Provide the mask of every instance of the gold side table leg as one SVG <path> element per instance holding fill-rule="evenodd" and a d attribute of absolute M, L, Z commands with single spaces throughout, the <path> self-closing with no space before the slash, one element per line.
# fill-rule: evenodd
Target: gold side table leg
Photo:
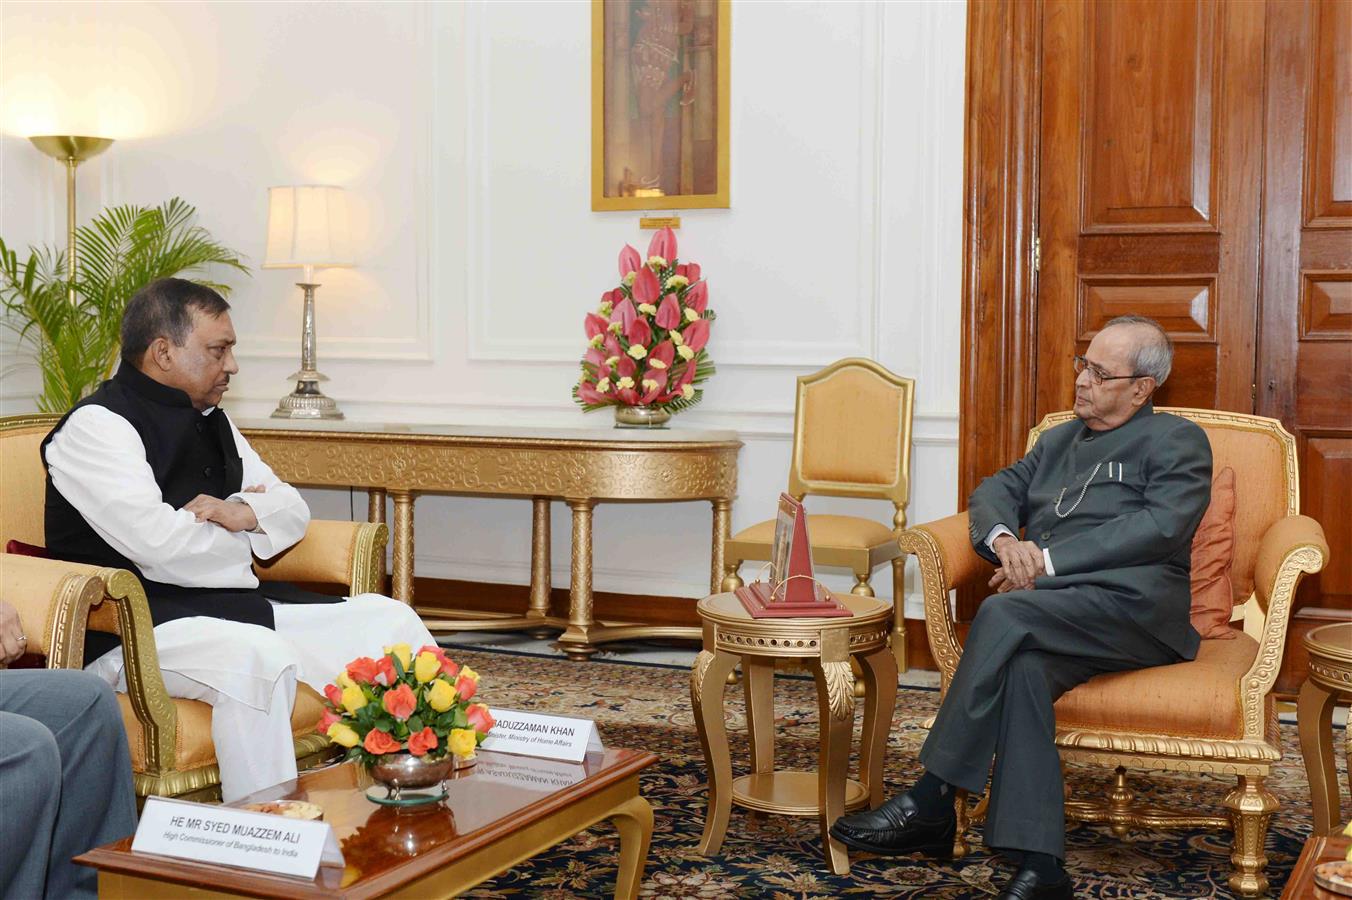
<path fill-rule="evenodd" d="M 828 864 L 833 874 L 844 875 L 849 873 L 850 865 L 846 847 L 830 835 L 830 827 L 844 812 L 844 800 L 854 709 L 854 678 L 849 660 L 841 661 L 811 661 L 817 685 L 821 728 L 818 773 L 819 824 Z"/>
<path fill-rule="evenodd" d="M 594 621 L 592 617 L 592 512 L 596 501 L 589 498 L 566 498 L 572 512 L 572 552 L 569 620 L 567 628 L 560 638 L 560 647 L 569 658 L 578 661 L 585 661 L 597 651 L 597 647 L 591 643 L 589 633 Z"/>
<path fill-rule="evenodd" d="M 742 656 L 742 663 L 747 724 L 753 773 L 767 773 L 773 771 L 775 735 L 773 705 L 773 694 L 774 660 L 760 657 Z"/>
<path fill-rule="evenodd" d="M 654 816 L 652 808 L 648 801 L 639 795 L 618 806 L 610 817 L 620 835 L 620 854 L 615 891 L 615 900 L 631 900 L 638 895 L 653 830 Z"/>
<path fill-rule="evenodd" d="M 1309 785 L 1313 820 L 1313 835 L 1333 835 L 1339 823 L 1340 800 L 1332 741 L 1332 715 L 1337 696 L 1307 678 L 1299 693 L 1297 713 L 1301 750 Z"/>
<path fill-rule="evenodd" d="M 887 649 L 883 648 L 859 657 L 865 688 L 865 706 L 862 726 L 859 769 L 861 778 L 868 791 L 870 808 L 876 808 L 884 801 L 883 776 L 886 749 L 897 692 L 897 668 L 892 653 Z"/>
<path fill-rule="evenodd" d="M 727 676 L 737 664 L 737 656 L 704 650 L 697 656 L 691 678 L 691 699 L 697 731 L 708 773 L 708 807 L 705 826 L 698 851 L 702 855 L 714 855 L 720 850 L 730 818 L 732 795 L 732 778 L 731 761 L 724 718 L 723 697 Z"/>
<path fill-rule="evenodd" d="M 725 544 L 731 533 L 731 511 L 732 501 L 728 498 L 717 498 L 712 501 L 713 510 L 710 593 L 717 593 L 721 591 L 724 578 Z"/>
<path fill-rule="evenodd" d="M 405 490 L 395 490 L 390 492 L 394 506 L 394 519 L 392 593 L 394 598 L 409 604 L 413 602 L 414 584 L 414 503 L 416 496 L 413 492 Z"/>
<path fill-rule="evenodd" d="M 551 541 L 550 498 L 536 496 L 533 500 L 530 598 L 526 615 L 527 619 L 545 619 L 549 617 L 552 582 L 551 559 Z M 553 633 L 553 628 L 544 627 L 529 629 L 528 634 L 532 637 L 539 639 Z"/>
<path fill-rule="evenodd" d="M 386 523 L 386 490 L 371 487 L 368 491 L 368 522 L 375 523 Z"/>

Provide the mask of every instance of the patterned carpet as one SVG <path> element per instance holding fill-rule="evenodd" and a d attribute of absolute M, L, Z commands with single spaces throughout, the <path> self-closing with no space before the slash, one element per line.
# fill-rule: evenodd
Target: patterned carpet
<path fill-rule="evenodd" d="M 693 724 L 685 669 L 596 661 L 586 664 L 502 652 L 456 649 L 451 654 L 482 673 L 481 696 L 494 706 L 587 717 L 597 721 L 606 745 L 651 749 L 662 759 L 643 776 L 643 793 L 656 809 L 655 831 L 640 896 L 680 898 L 764 897 L 779 900 L 848 897 L 948 898 L 993 897 L 1013 872 L 1003 861 L 981 848 L 961 863 L 932 863 L 909 857 L 887 859 L 855 853 L 850 876 L 833 876 L 823 861 L 815 819 L 770 816 L 756 822 L 736 806 L 721 854 L 706 859 L 696 852 L 705 814 L 704 767 Z M 1227 897 L 1229 835 L 1218 831 L 1137 832 L 1120 841 L 1104 827 L 1077 825 L 1068 834 L 1068 864 L 1078 898 L 1182 898 Z M 478 898 L 563 898 L 612 896 L 618 845 L 613 829 L 601 825 L 487 883 L 468 895 Z M 1273 819 L 1267 842 L 1272 895 L 1278 897 L 1310 829 L 1308 791 L 1293 726 L 1282 726 L 1287 755 L 1269 784 L 1284 806 Z M 817 718 L 815 695 L 810 680 L 776 678 L 777 765 L 787 768 L 815 768 Z M 926 733 L 920 724 L 935 711 L 938 694 L 929 690 L 903 689 L 899 694 L 886 763 L 887 795 L 908 786 L 918 773 L 916 757 Z M 1218 808 L 1227 781 L 1206 776 L 1161 774 L 1131 782 L 1139 796 L 1180 808 Z M 737 738 L 745 723 L 740 688 L 726 692 L 735 775 L 746 772 L 745 743 Z M 1087 794 L 1102 790 L 1103 772 L 1072 767 L 1067 774 L 1074 790 Z"/>

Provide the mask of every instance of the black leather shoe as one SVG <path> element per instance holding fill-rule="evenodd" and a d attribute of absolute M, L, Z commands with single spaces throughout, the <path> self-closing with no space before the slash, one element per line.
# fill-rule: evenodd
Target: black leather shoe
<path fill-rule="evenodd" d="M 833 837 L 852 848 L 882 855 L 900 855 L 920 853 L 937 858 L 951 858 L 957 818 L 953 814 L 939 820 L 923 820 L 915 803 L 908 793 L 904 793 L 886 802 L 876 809 L 843 816 L 832 825 L 830 832 Z"/>
<path fill-rule="evenodd" d="M 1053 882 L 1044 882 L 1035 870 L 1022 867 L 1000 894 L 998 900 L 1073 900 L 1073 893 L 1069 877 L 1063 873 L 1059 881 Z"/>

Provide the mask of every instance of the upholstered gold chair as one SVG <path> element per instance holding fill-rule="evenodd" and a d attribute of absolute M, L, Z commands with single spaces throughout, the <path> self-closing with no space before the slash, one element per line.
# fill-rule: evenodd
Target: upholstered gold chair
<path fill-rule="evenodd" d="M 1293 597 L 1301 577 L 1322 569 L 1329 550 L 1320 523 L 1299 514 L 1299 481 L 1294 439 L 1276 420 L 1234 413 L 1187 409 L 1159 409 L 1189 418 L 1204 428 L 1212 446 L 1215 472 L 1231 466 L 1236 474 L 1235 540 L 1232 573 L 1237 617 L 1242 613 L 1245 630 L 1234 640 L 1204 640 L 1195 660 L 1174 665 L 1098 676 L 1066 693 L 1056 704 L 1056 739 L 1063 761 L 1105 767 L 1113 772 L 1106 795 L 1102 799 L 1067 798 L 1067 819 L 1106 824 L 1120 837 L 1133 828 L 1222 827 L 1233 831 L 1229 888 L 1247 897 L 1267 891 L 1264 844 L 1268 823 L 1280 804 L 1263 783 L 1282 753 L 1272 689 L 1280 666 Z M 950 589 L 986 584 L 993 568 L 972 550 L 966 512 L 906 530 L 899 544 L 918 559 L 925 603 L 928 638 L 946 691 L 962 654 L 948 600 Z M 1213 773 L 1238 779 L 1220 803 L 1224 810 L 1167 810 L 1138 803 L 1127 785 L 1126 769 Z M 1029 448 L 1046 429 L 1071 419 L 1071 412 L 1049 415 L 1029 434 Z M 965 854 L 968 810 L 962 803 L 955 853 Z M 970 814 L 977 819 L 984 811 L 984 800 Z"/>
<path fill-rule="evenodd" d="M 140 580 L 129 571 L 3 553 L 0 557 L 0 598 L 17 607 L 31 653 L 44 656 L 47 668 L 80 668 L 87 630 L 118 633 L 124 643 L 128 691 L 118 695 L 130 746 L 135 788 L 139 798 L 157 794 L 205 801 L 220 798 L 219 772 L 211 736 L 212 708 L 204 702 L 169 698 L 159 669 L 148 605 Z M 255 568 L 261 579 L 343 584 L 353 594 L 378 590 L 387 535 L 386 525 L 335 521 L 312 521 L 304 539 L 284 554 Z M 59 418 L 39 415 L 0 418 L 0 542 L 15 540 L 39 546 L 44 543 L 45 476 L 37 447 Z M 313 730 L 323 711 L 319 695 L 300 684 L 292 716 L 295 753 L 302 769 L 330 756 L 329 740 Z"/>
<path fill-rule="evenodd" d="M 869 579 L 879 566 L 891 564 L 895 603 L 892 648 L 900 671 L 907 670 L 904 609 L 904 555 L 897 544 L 897 535 L 905 526 L 905 510 L 909 497 L 911 437 L 914 393 L 914 380 L 897 376 L 872 360 L 847 357 L 811 375 L 798 377 L 793 441 L 787 493 L 801 501 L 809 494 L 890 500 L 895 510 L 891 527 L 872 519 L 852 516 L 808 514 L 808 526 L 814 566 L 847 567 L 855 576 L 854 595 L 875 596 Z M 737 572 L 742 562 L 770 560 L 775 522 L 771 519 L 740 531 L 726 543 L 723 591 L 733 591 L 743 583 Z"/>

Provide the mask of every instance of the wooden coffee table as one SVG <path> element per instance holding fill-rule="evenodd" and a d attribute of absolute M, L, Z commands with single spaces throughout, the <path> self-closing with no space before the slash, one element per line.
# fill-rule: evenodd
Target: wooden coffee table
<path fill-rule="evenodd" d="M 1314 868 L 1318 863 L 1344 859 L 1352 839 L 1340 836 L 1316 836 L 1308 839 L 1281 896 L 1283 900 L 1339 900 L 1340 896 L 1317 886 L 1314 880 Z"/>
<path fill-rule="evenodd" d="M 303 799 L 321 806 L 340 843 L 346 868 L 325 867 L 311 880 L 133 852 L 130 838 L 86 852 L 75 861 L 98 868 L 100 898 L 262 897 L 271 898 L 369 898 L 395 895 L 425 898 L 455 896 L 605 819 L 613 821 L 620 835 L 620 856 L 615 897 L 632 899 L 638 892 L 653 827 L 652 806 L 639 794 L 639 773 L 658 759 L 653 753 L 611 748 L 580 765 L 480 751 L 480 763 L 445 782 L 450 796 L 439 804 L 403 809 L 380 806 L 365 797 L 370 777 L 353 762 L 307 773 L 229 805 L 276 799 Z"/>

